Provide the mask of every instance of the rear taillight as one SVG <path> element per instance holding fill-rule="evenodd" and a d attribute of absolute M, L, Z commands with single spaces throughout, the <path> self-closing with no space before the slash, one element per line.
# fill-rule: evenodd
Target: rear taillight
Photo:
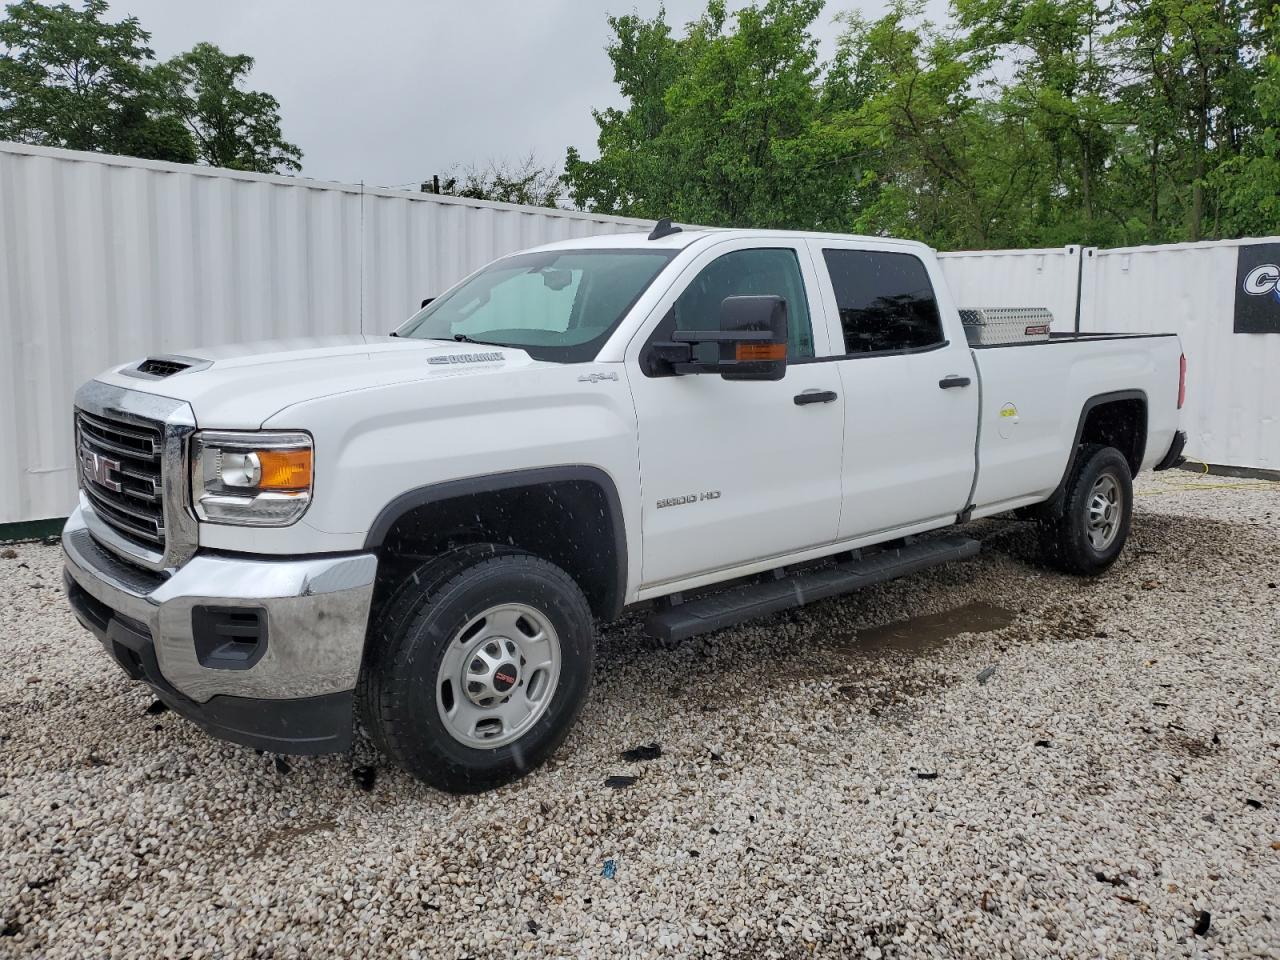
<path fill-rule="evenodd" d="M 1177 406 L 1179 410 L 1183 408 L 1186 396 L 1186 385 L 1187 363 L 1185 353 L 1180 356 L 1180 371 L 1178 395 L 1178 401 Z"/>

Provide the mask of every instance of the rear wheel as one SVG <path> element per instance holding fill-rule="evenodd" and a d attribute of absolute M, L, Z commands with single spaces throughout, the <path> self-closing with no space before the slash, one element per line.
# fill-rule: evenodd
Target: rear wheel
<path fill-rule="evenodd" d="M 1130 529 L 1133 499 L 1131 474 L 1125 457 L 1115 448 L 1098 445 L 1086 445 L 1080 449 L 1066 490 L 1061 514 L 1042 520 L 1042 543 L 1047 560 L 1064 571 L 1081 575 L 1096 575 L 1110 567 L 1122 551 Z"/>
<path fill-rule="evenodd" d="M 453 792 L 478 792 L 518 778 L 543 762 L 565 738 L 579 711 L 590 682 L 594 650 L 594 626 L 588 603 L 575 582 L 561 569 L 537 557 L 486 545 L 467 548 L 426 564 L 410 575 L 390 598 L 371 635 L 363 688 L 363 715 L 376 745 L 425 783 Z"/>

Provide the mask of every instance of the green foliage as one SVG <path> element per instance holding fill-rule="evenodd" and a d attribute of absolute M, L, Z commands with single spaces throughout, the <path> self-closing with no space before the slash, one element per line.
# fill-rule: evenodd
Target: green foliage
<path fill-rule="evenodd" d="M 447 177 L 440 183 L 440 192 L 449 195 L 531 206 L 558 207 L 561 193 L 561 179 L 553 168 L 541 166 L 535 154 L 531 153 L 517 161 L 492 160 L 484 167 L 468 166 L 460 174 Z"/>
<path fill-rule="evenodd" d="M 1208 175 L 1209 185 L 1220 200 L 1221 229 L 1227 236 L 1274 235 L 1280 232 L 1280 5 L 1276 5 L 1267 17 L 1264 36 L 1267 53 L 1254 73 L 1252 86 L 1242 95 L 1257 107 L 1257 120 L 1242 138 L 1239 153 L 1229 157 Z"/>
<path fill-rule="evenodd" d="M 155 70 L 158 85 L 168 106 L 182 121 L 194 140 L 201 161 L 213 166 L 260 172 L 297 171 L 301 169 L 299 148 L 284 140 L 281 132 L 278 101 L 269 94 L 241 89 L 253 66 L 254 58 L 244 55 L 229 55 L 211 43 L 199 43 L 190 51 L 173 58 Z"/>
<path fill-rule="evenodd" d="M 671 215 L 688 221 L 778 227 L 801 223 L 837 226 L 845 221 L 851 195 L 840 193 L 856 172 L 842 152 L 844 138 L 822 131 L 823 95 L 816 44 L 808 30 L 822 8 L 821 0 L 771 0 L 736 13 L 734 30 L 725 29 L 729 20 L 723 0 L 714 0 L 680 40 L 672 37 L 663 12 L 648 22 L 635 15 L 609 18 L 616 37 L 609 49 L 619 87 L 631 103 L 629 109 L 597 111 L 601 159 L 587 162 L 572 148 L 566 160 L 565 181 L 576 204 L 644 218 Z"/>
<path fill-rule="evenodd" d="M 823 11 L 821 0 L 759 0 L 730 17 L 722 0 L 711 0 L 704 15 L 676 36 L 661 11 L 655 18 L 612 17 L 608 51 L 625 107 L 597 112 L 599 159 L 589 160 L 570 147 L 563 178 L 575 203 L 598 211 L 714 224 L 849 230 L 917 238 L 947 248 L 1155 242 L 1280 231 L 1280 68 L 1273 0 L 953 0 L 951 22 L 942 30 L 922 20 L 920 2 L 900 0 L 875 21 L 850 13 L 837 14 L 845 28 L 829 63 L 819 62 L 811 27 Z"/>
<path fill-rule="evenodd" d="M 65 3 L 51 5 L 32 0 L 10 3 L 0 24 L 0 138 L 35 144 L 182 162 L 197 162 L 265 172 L 300 169 L 300 150 L 282 139 L 277 101 L 269 95 L 240 89 L 254 61 L 248 57 L 227 55 L 211 44 L 201 44 L 161 66 L 153 64 L 150 37 L 134 16 L 109 23 L 107 0 L 85 0 L 82 10 Z"/>
<path fill-rule="evenodd" d="M 191 162 L 195 158 L 194 147 L 179 125 L 162 111 L 144 62 L 152 56 L 147 33 L 132 16 L 114 24 L 102 20 L 107 8 L 106 0 L 88 0 L 82 11 L 65 4 L 49 6 L 30 0 L 10 4 L 0 28 L 0 137 L 37 144 Z"/>

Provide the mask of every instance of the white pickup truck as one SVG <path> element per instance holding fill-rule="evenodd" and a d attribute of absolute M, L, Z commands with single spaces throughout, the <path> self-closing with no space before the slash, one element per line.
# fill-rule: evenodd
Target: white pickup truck
<path fill-rule="evenodd" d="M 956 531 L 968 520 L 1016 511 L 1041 523 L 1050 562 L 1081 575 L 1104 571 L 1123 549 L 1132 516 L 1132 475 L 1180 462 L 1184 363 L 1176 336 L 1030 334 L 1007 346 L 971 345 L 933 250 L 890 239 L 782 232 L 683 230 L 662 221 L 652 233 L 563 241 L 497 260 L 430 302 L 392 334 L 257 344 L 152 357 L 104 372 L 75 397 L 81 499 L 62 536 L 72 608 L 129 675 L 215 736 L 279 753 L 345 751 L 360 721 L 383 752 L 424 781 L 452 791 L 477 791 L 511 780 L 542 762 L 564 738 L 580 708 L 592 674 L 595 623 L 647 604 L 649 629 L 671 641 L 975 553 L 979 544 Z"/>

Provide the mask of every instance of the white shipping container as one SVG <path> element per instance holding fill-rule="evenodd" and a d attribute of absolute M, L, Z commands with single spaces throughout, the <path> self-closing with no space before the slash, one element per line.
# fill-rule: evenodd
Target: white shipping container
<path fill-rule="evenodd" d="M 1187 455 L 1208 463 L 1273 470 L 1280 469 L 1280 334 L 1234 333 L 1238 251 L 1241 246 L 1262 243 L 1280 244 L 1280 237 L 1084 251 L 1081 297 L 1083 331 L 1178 332 L 1188 361 L 1187 399 L 1182 424 L 1188 435 Z"/>
<path fill-rule="evenodd" d="M 0 524 L 67 515 L 75 497 L 70 403 L 78 385 L 106 367 L 154 353 L 253 340 L 389 331 L 428 298 L 499 255 L 556 239 L 648 229 L 652 222 L 289 178 L 0 143 L 0 496 Z M 940 253 L 954 303 L 992 307 L 1045 307 L 1053 314 L 1053 331 L 1086 331 L 1178 332 L 1189 358 L 1189 395 L 1184 417 L 1189 455 L 1212 463 L 1280 470 L 1280 335 L 1233 333 L 1237 249 L 1269 239 L 1102 250 L 1069 246 L 1058 249 Z"/>
<path fill-rule="evenodd" d="M 0 523 L 67 516 L 76 498 L 70 409 L 78 385 L 111 365 L 154 353 L 256 340 L 345 333 L 386 333 L 413 312 L 420 303 L 499 255 L 556 239 L 649 229 L 651 222 L 266 175 L 0 143 L 0 451 Z"/>
<path fill-rule="evenodd" d="M 1081 248 L 1076 245 L 1053 249 L 941 252 L 938 256 L 954 302 L 961 305 L 1008 308 L 1044 307 L 1053 315 L 1052 332 L 1069 332 L 1075 329 Z"/>

